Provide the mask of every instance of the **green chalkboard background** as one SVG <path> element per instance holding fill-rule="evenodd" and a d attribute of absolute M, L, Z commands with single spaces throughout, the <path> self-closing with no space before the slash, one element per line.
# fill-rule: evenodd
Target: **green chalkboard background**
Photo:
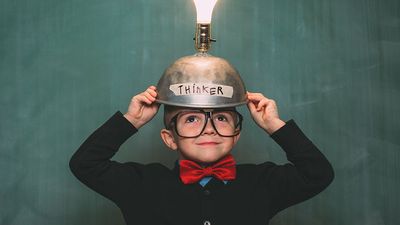
<path fill-rule="evenodd" d="M 192 0 L 0 0 L 0 225 L 89 225 L 124 224 L 121 214 L 114 204 L 91 191 L 74 178 L 68 168 L 69 158 L 89 134 L 118 110 L 125 111 L 132 96 L 158 81 L 164 69 L 179 57 L 194 54 L 192 39 L 195 25 L 195 9 Z M 271 221 L 271 225 L 351 225 L 398 225 L 400 205 L 400 26 L 400 0 L 252 0 L 220 0 L 214 10 L 213 25 L 213 37 L 217 39 L 210 54 L 227 59 L 238 69 L 249 91 L 261 92 L 277 101 L 281 117 L 286 120 L 293 118 L 310 138 L 319 146 L 335 167 L 336 178 L 326 191 L 310 200 L 283 211 Z M 160 161 L 171 167 L 176 156 L 164 147 L 159 137 L 159 130 L 162 126 L 162 116 L 158 116 L 125 144 L 114 159 L 121 161 L 136 161 L 144 163 Z M 286 162 L 284 154 L 275 143 L 252 122 L 245 107 L 242 107 L 246 120 L 241 140 L 233 152 L 240 163 L 270 160 L 280 163 Z"/>

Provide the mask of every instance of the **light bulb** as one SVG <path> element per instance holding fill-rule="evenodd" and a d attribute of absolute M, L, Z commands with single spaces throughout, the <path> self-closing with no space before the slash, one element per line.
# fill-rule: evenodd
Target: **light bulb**
<path fill-rule="evenodd" d="M 197 51 L 201 53 L 205 53 L 209 50 L 211 46 L 211 42 L 215 42 L 215 40 L 211 38 L 211 20 L 213 9 L 217 1 L 218 0 L 194 0 L 195 6 L 196 6 L 197 18 L 196 32 L 194 40 L 195 40 L 195 47 Z"/>
<path fill-rule="evenodd" d="M 204 24 L 209 24 L 211 23 L 212 13 L 214 7 L 217 1 L 218 0 L 194 0 L 195 6 L 196 6 L 197 18 L 197 23 Z"/>

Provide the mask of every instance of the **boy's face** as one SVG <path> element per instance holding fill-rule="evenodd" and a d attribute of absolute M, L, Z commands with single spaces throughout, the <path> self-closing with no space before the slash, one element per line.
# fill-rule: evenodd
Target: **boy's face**
<path fill-rule="evenodd" d="M 161 136 L 164 142 L 170 149 L 178 151 L 179 159 L 188 159 L 204 165 L 213 163 L 230 153 L 240 136 L 240 132 L 235 125 L 237 125 L 238 121 L 237 113 L 231 109 L 222 109 L 215 110 L 211 109 L 203 110 L 196 110 L 184 108 L 173 108 L 175 109 L 165 114 L 165 120 L 170 127 L 161 131 Z"/>

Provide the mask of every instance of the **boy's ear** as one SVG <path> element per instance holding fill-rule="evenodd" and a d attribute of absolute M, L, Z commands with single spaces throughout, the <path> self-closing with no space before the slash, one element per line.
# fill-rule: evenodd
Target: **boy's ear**
<path fill-rule="evenodd" d="M 235 138 L 233 139 L 234 143 L 235 146 L 238 141 L 240 137 L 240 133 L 232 138 Z"/>
<path fill-rule="evenodd" d="M 169 148 L 172 150 L 177 150 L 178 147 L 176 143 L 175 138 L 172 131 L 171 130 L 163 129 L 162 129 L 160 133 L 161 137 L 163 141 L 167 146 Z"/>

